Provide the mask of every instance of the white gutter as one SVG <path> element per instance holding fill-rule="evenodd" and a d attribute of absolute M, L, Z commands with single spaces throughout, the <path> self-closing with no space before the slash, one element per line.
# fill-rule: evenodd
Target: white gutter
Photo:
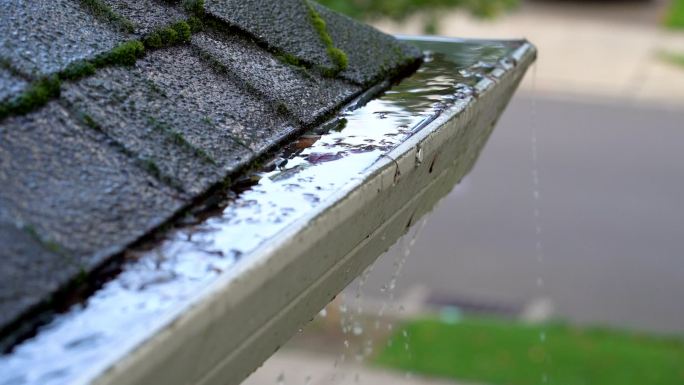
<path fill-rule="evenodd" d="M 70 330 L 83 330 L 106 324 L 109 320 L 83 315 L 89 311 L 103 315 L 121 303 L 104 294 L 92 298 L 84 309 L 76 309 L 18 347 L 11 356 L 0 358 L 0 372 L 14 374 L 18 384 L 86 383 L 103 384 L 188 384 L 215 385 L 237 384 L 255 369 L 426 213 L 471 169 L 496 122 L 536 54 L 534 47 L 525 42 L 487 78 L 477 83 L 475 95 L 458 101 L 414 134 L 378 157 L 378 151 L 359 158 L 363 168 L 313 205 L 282 222 L 267 226 L 257 223 L 252 249 L 242 245 L 252 243 L 249 224 L 213 235 L 228 255 L 232 249 L 249 250 L 248 254 L 223 256 L 210 263 L 219 273 L 190 275 L 186 292 L 169 292 L 178 288 L 160 281 L 153 306 L 165 298 L 173 298 L 173 305 L 141 317 L 146 310 L 132 307 L 110 321 L 118 334 L 108 339 L 106 328 L 70 351 L 62 351 L 52 343 Z M 103 293 L 116 286 L 130 288 L 131 282 L 124 273 L 103 289 Z M 61 374 L 52 358 L 77 355 Z M 203 256 L 192 256 L 197 259 L 178 260 L 173 263 L 202 267 Z M 170 253 L 173 243 L 158 253 Z"/>

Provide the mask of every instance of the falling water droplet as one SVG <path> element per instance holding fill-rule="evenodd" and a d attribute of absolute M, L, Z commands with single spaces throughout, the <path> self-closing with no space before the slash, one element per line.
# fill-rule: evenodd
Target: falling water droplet
<path fill-rule="evenodd" d="M 278 376 L 276 380 L 276 384 L 279 385 L 285 385 L 285 376 L 283 372 L 281 372 Z"/>
<path fill-rule="evenodd" d="M 358 323 L 353 326 L 353 334 L 357 336 L 363 334 L 363 327 Z"/>

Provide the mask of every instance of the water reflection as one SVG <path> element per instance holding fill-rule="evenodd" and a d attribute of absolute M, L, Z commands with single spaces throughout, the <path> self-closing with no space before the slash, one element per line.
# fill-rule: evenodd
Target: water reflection
<path fill-rule="evenodd" d="M 292 143 L 260 171 L 241 180 L 236 191 L 218 199 L 223 204 L 208 217 L 186 218 L 188 225 L 170 232 L 165 240 L 151 250 L 131 251 L 129 260 L 118 277 L 105 285 L 83 304 L 72 309 L 44 327 L 36 337 L 19 345 L 11 355 L 0 357 L 0 372 L 12 374 L 2 384 L 32 384 L 85 383 L 144 340 L 152 331 L 160 329 L 213 288 L 220 276 L 229 277 L 237 271 L 235 267 L 257 249 L 297 222 L 307 220 L 317 206 L 334 199 L 339 191 L 358 182 L 363 172 L 388 151 L 398 145 L 447 107 L 472 97 L 474 84 L 484 78 L 512 52 L 516 45 L 491 42 L 431 42 L 419 41 L 419 45 L 426 49 L 427 59 L 419 71 L 360 108 L 342 112 L 328 133 L 311 132 Z"/>

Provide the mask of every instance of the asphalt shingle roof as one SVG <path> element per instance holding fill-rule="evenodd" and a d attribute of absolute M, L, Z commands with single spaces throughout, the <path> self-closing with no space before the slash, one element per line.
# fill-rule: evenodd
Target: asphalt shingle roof
<path fill-rule="evenodd" d="M 80 274 L 88 273 L 172 217 L 206 191 L 249 164 L 289 136 L 321 122 L 343 104 L 373 84 L 412 68 L 421 57 L 419 50 L 307 0 L 258 0 L 171 1 L 157 0 L 0 0 L 0 245 L 0 335 L 11 330 L 13 322 Z"/>

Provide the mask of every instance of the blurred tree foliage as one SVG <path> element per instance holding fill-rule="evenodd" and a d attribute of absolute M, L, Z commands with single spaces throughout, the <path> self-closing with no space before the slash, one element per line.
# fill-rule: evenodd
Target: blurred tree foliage
<path fill-rule="evenodd" d="M 317 0 L 322 4 L 337 11 L 358 19 L 367 19 L 389 18 L 393 20 L 400 21 L 412 15 L 424 13 L 433 14 L 438 10 L 458 7 L 467 9 L 477 16 L 485 18 L 491 18 L 505 11 L 513 8 L 518 4 L 518 0 Z"/>

